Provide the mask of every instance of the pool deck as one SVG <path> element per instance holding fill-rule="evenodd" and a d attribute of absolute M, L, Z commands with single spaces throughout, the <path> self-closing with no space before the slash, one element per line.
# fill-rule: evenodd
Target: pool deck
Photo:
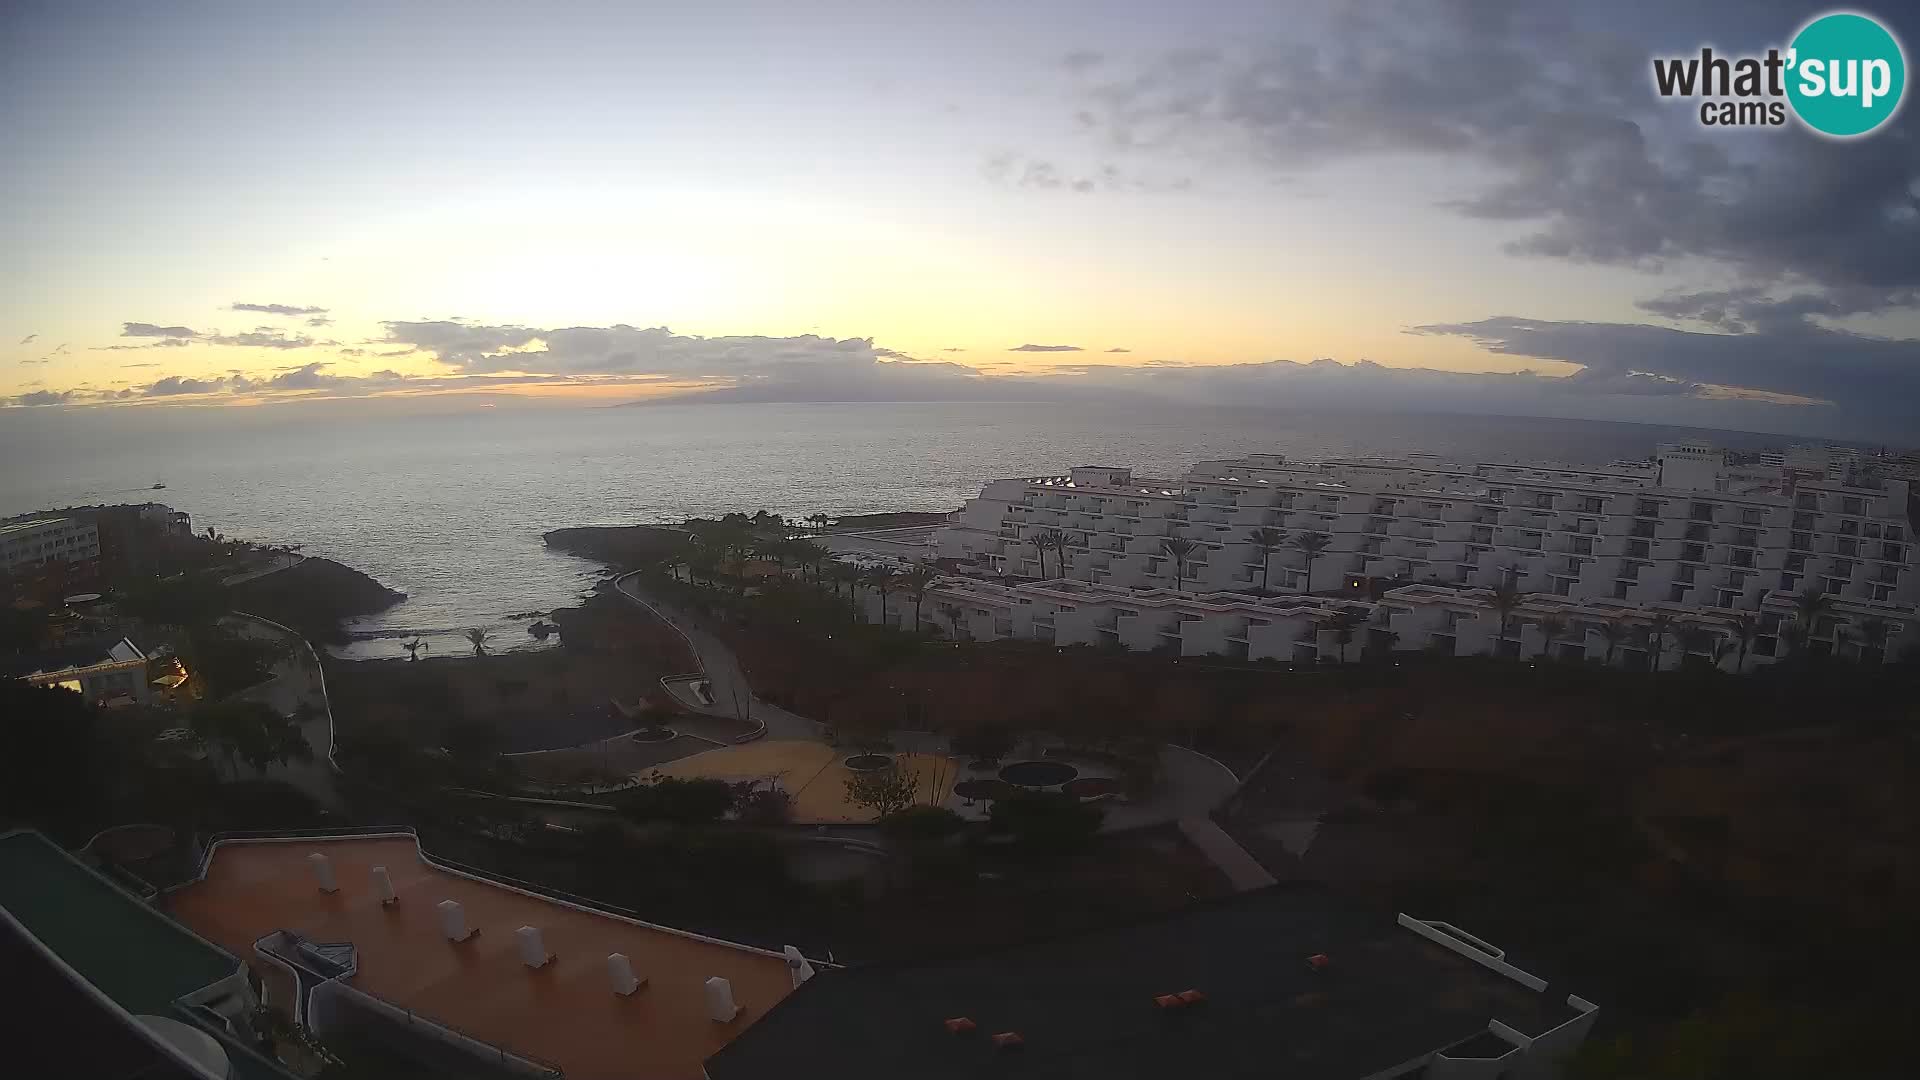
<path fill-rule="evenodd" d="M 801 824 L 862 824 L 874 822 L 875 814 L 846 800 L 845 781 L 856 774 L 841 763 L 859 752 L 812 741 L 770 740 L 710 751 L 677 760 L 653 769 L 650 775 L 660 777 L 721 779 L 730 782 L 773 779 L 793 797 L 792 820 Z M 893 754 L 899 765 L 920 779 L 919 802 L 928 805 L 948 805 L 953 800 L 952 785 L 965 777 L 964 764 L 944 755 L 921 753 Z"/>

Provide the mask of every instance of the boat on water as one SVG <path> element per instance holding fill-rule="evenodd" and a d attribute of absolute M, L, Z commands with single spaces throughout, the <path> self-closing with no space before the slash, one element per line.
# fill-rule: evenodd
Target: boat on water
<path fill-rule="evenodd" d="M 163 482 L 157 482 L 152 484 L 150 490 L 160 490 L 165 489 L 167 485 Z"/>

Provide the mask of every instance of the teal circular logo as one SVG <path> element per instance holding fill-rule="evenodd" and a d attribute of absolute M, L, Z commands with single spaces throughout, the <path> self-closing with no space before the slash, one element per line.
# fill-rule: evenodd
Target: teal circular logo
<path fill-rule="evenodd" d="M 1869 16 L 1839 11 L 1816 18 L 1799 31 L 1790 44 L 1787 95 L 1796 115 L 1813 130 L 1832 137 L 1847 138 L 1866 134 L 1880 127 L 1898 111 L 1905 90 L 1905 60 L 1899 41 L 1882 24 Z"/>

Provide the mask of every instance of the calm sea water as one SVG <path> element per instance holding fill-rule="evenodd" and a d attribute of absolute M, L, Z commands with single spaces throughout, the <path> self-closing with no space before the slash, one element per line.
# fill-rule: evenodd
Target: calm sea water
<path fill-rule="evenodd" d="M 1623 424 L 1522 418 L 1297 413 L 1044 404 L 907 403 L 870 404 L 665 405 L 634 408 L 477 409 L 439 416 L 343 405 L 0 411 L 0 515 L 61 505 L 156 500 L 190 512 L 197 527 L 268 543 L 292 543 L 363 570 L 410 599 L 358 626 L 347 656 L 399 657 L 396 637 L 427 634 L 437 651 L 464 648 L 457 636 L 466 626 L 494 627 L 499 648 L 532 646 L 519 615 L 568 604 L 592 583 L 599 566 L 547 550 L 541 533 L 567 525 L 651 523 L 758 508 L 788 515 L 954 509 L 991 477 L 1057 472 L 1089 462 L 1134 466 L 1150 476 L 1178 475 L 1196 459 L 1275 451 L 1298 457 L 1429 451 L 1449 456 L 1597 462 L 1648 455 L 1657 442 L 1699 436 L 1736 446 L 1765 445 L 1778 437 Z"/>

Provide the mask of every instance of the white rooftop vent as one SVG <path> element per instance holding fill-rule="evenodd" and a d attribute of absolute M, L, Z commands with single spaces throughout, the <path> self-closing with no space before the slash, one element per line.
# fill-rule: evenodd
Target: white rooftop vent
<path fill-rule="evenodd" d="M 815 969 L 796 947 L 788 945 L 782 950 L 791 973 L 792 986 L 797 988 L 815 975 Z"/>
<path fill-rule="evenodd" d="M 376 894 L 382 905 L 393 905 L 398 899 L 389 872 L 384 865 L 377 865 L 371 868 L 371 877 Z"/>
<path fill-rule="evenodd" d="M 531 968 L 541 968 L 554 959 L 553 955 L 546 950 L 541 930 L 537 927 L 529 926 L 522 926 L 515 931 L 522 962 Z"/>
<path fill-rule="evenodd" d="M 328 857 L 322 853 L 314 852 L 307 857 L 320 891 L 328 893 L 336 892 L 338 887 L 334 870 Z"/>
<path fill-rule="evenodd" d="M 443 933 L 448 940 L 454 942 L 463 942 L 477 932 L 477 928 L 468 928 L 463 907 L 458 901 L 449 899 L 437 904 Z"/>
<path fill-rule="evenodd" d="M 606 960 L 607 972 L 612 989 L 615 994 L 624 996 L 632 994 L 645 984 L 645 980 L 635 976 L 628 957 L 620 953 L 610 953 Z"/>
<path fill-rule="evenodd" d="M 710 1018 L 716 1022 L 726 1023 L 736 1019 L 742 1010 L 735 1002 L 730 982 L 723 977 L 709 977 L 705 982 L 704 989 L 707 1008 Z"/>

